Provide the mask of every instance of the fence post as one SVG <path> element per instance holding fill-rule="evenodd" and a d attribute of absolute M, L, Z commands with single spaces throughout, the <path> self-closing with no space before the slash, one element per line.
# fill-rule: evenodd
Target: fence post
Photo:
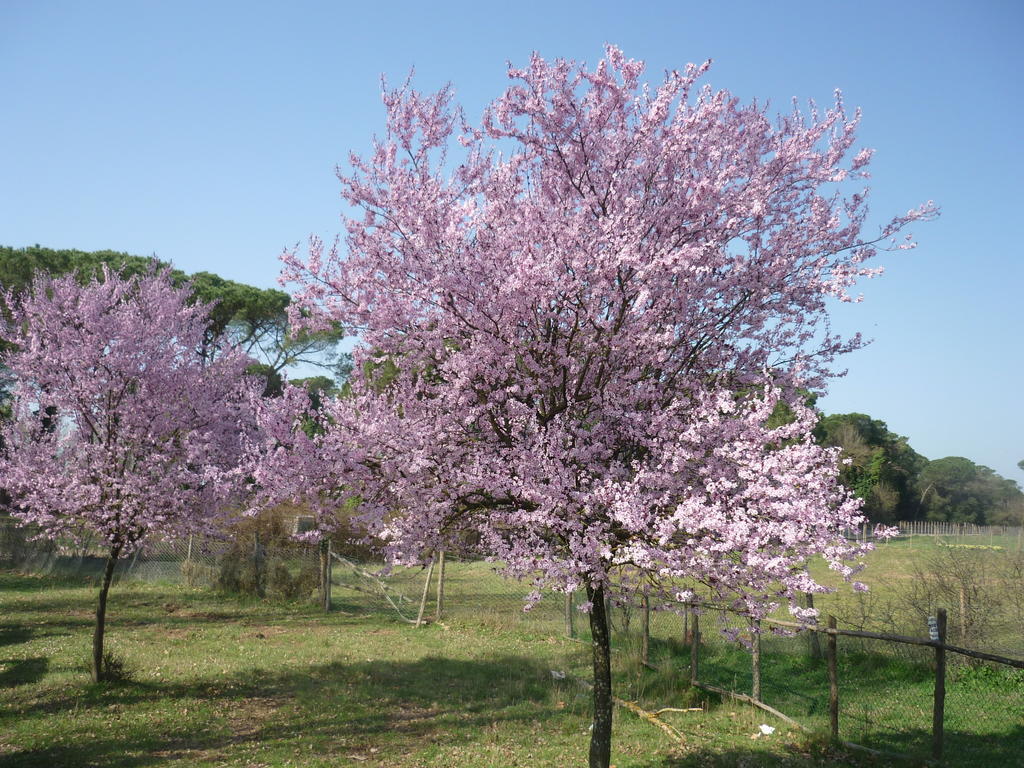
<path fill-rule="evenodd" d="M 960 626 L 959 630 L 960 640 L 962 645 L 967 645 L 967 627 L 968 623 L 967 616 L 967 598 L 965 588 L 961 585 L 959 589 L 959 616 Z"/>
<path fill-rule="evenodd" d="M 564 611 L 565 627 L 566 636 L 570 638 L 575 638 L 574 621 L 574 591 L 567 591 L 565 594 Z"/>
<path fill-rule="evenodd" d="M 837 663 L 837 642 L 835 632 L 830 632 L 827 636 L 827 660 L 829 683 L 829 709 L 830 735 L 832 739 L 839 740 L 839 697 Z M 835 617 L 831 615 L 828 618 L 828 629 L 836 630 L 837 623 Z"/>
<path fill-rule="evenodd" d="M 689 604 L 689 613 L 691 617 L 690 642 L 690 657 L 690 673 L 691 685 L 696 685 L 698 678 L 698 648 L 700 640 L 699 621 L 695 602 Z"/>
<path fill-rule="evenodd" d="M 326 612 L 331 611 L 331 557 L 330 553 L 331 547 L 330 538 L 326 535 L 321 537 L 319 549 L 320 561 L 320 589 L 321 607 Z"/>
<path fill-rule="evenodd" d="M 253 553 L 254 587 L 258 597 L 262 598 L 266 598 L 265 549 L 261 541 L 259 530 L 254 531 Z"/>
<path fill-rule="evenodd" d="M 425 582 L 422 594 L 415 626 L 419 628 L 422 624 L 429 588 L 433 572 L 435 561 L 435 557 L 432 556 L 429 565 L 427 569 Z"/>
<path fill-rule="evenodd" d="M 933 715 L 933 732 L 932 755 L 935 760 L 941 760 L 943 751 L 944 720 L 945 678 L 945 647 L 947 631 L 947 611 L 941 608 L 937 612 L 937 622 L 938 644 L 935 648 L 935 656 L 936 664 Z"/>
<path fill-rule="evenodd" d="M 815 660 L 821 659 L 822 655 L 820 640 L 817 631 L 809 631 L 808 634 L 810 657 Z M 805 593 L 805 606 L 809 609 L 814 609 L 814 599 L 812 593 Z"/>
<path fill-rule="evenodd" d="M 751 622 L 752 632 L 752 697 L 756 702 L 761 702 L 761 634 L 760 629 L 761 621 L 756 619 Z"/>
<path fill-rule="evenodd" d="M 642 629 L 641 660 L 644 665 L 648 665 L 649 661 L 650 625 L 650 606 L 649 599 L 648 588 L 645 584 L 642 600 Z"/>
<path fill-rule="evenodd" d="M 436 598 L 436 619 L 440 620 L 442 615 L 444 599 L 445 562 L 445 553 L 442 549 L 438 555 L 438 561 L 439 567 Z"/>

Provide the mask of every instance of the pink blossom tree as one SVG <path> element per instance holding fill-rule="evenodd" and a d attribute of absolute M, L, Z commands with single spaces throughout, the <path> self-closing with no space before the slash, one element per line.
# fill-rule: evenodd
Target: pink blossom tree
<path fill-rule="evenodd" d="M 107 597 L 117 560 L 142 546 L 149 535 L 176 536 L 210 531 L 227 510 L 238 483 L 233 477 L 241 446 L 239 436 L 252 426 L 249 397 L 258 385 L 243 374 L 250 359 L 227 348 L 214 362 L 205 361 L 202 353 L 208 306 L 189 305 L 189 287 L 174 288 L 166 271 L 130 279 L 105 269 L 101 279 L 82 285 L 71 276 L 57 278 L 37 277 L 28 293 L 3 296 L 8 316 L 0 336 L 9 345 L 1 361 L 16 378 L 12 419 L 3 425 L 0 470 L 14 516 L 40 527 L 46 536 L 99 537 L 108 553 L 99 593 L 92 653 L 92 677 L 98 683 L 106 674 L 103 646 Z"/>
<path fill-rule="evenodd" d="M 412 563 L 467 528 L 506 573 L 555 590 L 585 589 L 593 640 L 594 716 L 589 765 L 609 766 L 612 705 L 606 596 L 624 599 L 643 584 L 665 609 L 701 597 L 729 601 L 760 616 L 782 602 L 800 617 L 797 594 L 822 588 L 807 576 L 806 560 L 818 554 L 849 579 L 861 548 L 842 539 L 841 530 L 860 523 L 859 503 L 837 484 L 837 453 L 813 443 L 814 417 L 799 390 L 822 391 L 837 356 L 861 345 L 860 337 L 840 338 L 828 328 L 827 301 L 848 301 L 855 281 L 878 273 L 863 264 L 879 250 L 913 246 L 897 236 L 907 223 L 935 215 L 930 204 L 890 220 L 874 237 L 863 237 L 868 191 L 850 186 L 865 177 L 871 151 L 853 149 L 859 115 L 847 115 L 839 96 L 828 110 L 798 110 L 772 121 L 761 105 L 743 105 L 727 92 L 695 87 L 707 65 L 669 73 L 659 87 L 641 85 L 642 66 L 611 46 L 597 68 L 534 56 L 527 67 L 508 71 L 513 83 L 472 128 L 452 105 L 451 89 L 424 96 L 407 86 L 384 92 L 388 128 L 369 158 L 351 157 L 352 173 L 340 174 L 344 197 L 360 214 L 346 219 L 346 252 L 312 239 L 308 254 L 285 252 L 283 280 L 301 284 L 293 309 L 323 324 L 335 322 L 360 333 L 350 397 L 327 406 L 338 437 L 331 460 L 357 466 L 364 518 L 394 561 Z M 795 415 L 789 424 L 770 428 L 768 419 L 781 402 Z M 390 361 L 398 372 L 383 384 L 373 376 L 373 361 Z"/>

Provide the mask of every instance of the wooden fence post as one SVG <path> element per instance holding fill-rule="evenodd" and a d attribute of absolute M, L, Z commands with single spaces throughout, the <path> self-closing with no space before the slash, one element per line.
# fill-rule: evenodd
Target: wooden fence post
<path fill-rule="evenodd" d="M 261 598 L 266 598 L 265 549 L 261 541 L 260 535 L 258 530 L 254 531 L 253 546 L 253 556 L 254 588 L 257 596 Z"/>
<path fill-rule="evenodd" d="M 427 570 L 425 582 L 422 594 L 417 617 L 415 624 L 417 628 L 422 625 L 426 602 L 435 562 L 435 557 L 432 556 Z"/>
<path fill-rule="evenodd" d="M 752 697 L 756 702 L 761 702 L 761 634 L 760 630 L 761 624 L 760 620 L 756 620 L 751 621 L 752 635 Z"/>
<path fill-rule="evenodd" d="M 698 647 L 700 642 L 699 619 L 695 602 L 689 604 L 689 612 L 691 616 L 690 643 L 690 648 L 691 654 L 690 673 L 691 685 L 696 685 L 698 678 Z"/>
<path fill-rule="evenodd" d="M 941 760 L 943 751 L 944 720 L 945 680 L 945 647 L 947 631 L 947 611 L 941 608 L 937 612 L 937 624 L 938 644 L 935 648 L 935 659 L 936 663 L 933 714 L 933 731 L 932 754 L 934 760 Z"/>
<path fill-rule="evenodd" d="M 570 638 L 575 638 L 574 619 L 574 592 L 568 590 L 565 594 L 564 610 L 565 628 L 566 636 Z"/>
<path fill-rule="evenodd" d="M 959 619 L 960 623 L 959 632 L 960 641 L 962 645 L 967 645 L 967 628 L 968 624 L 967 615 L 967 598 L 965 588 L 961 585 L 959 589 Z"/>
<path fill-rule="evenodd" d="M 829 711 L 830 735 L 832 739 L 839 740 L 839 698 L 837 664 L 837 645 L 836 634 L 830 632 L 827 636 L 827 660 L 829 683 Z M 835 617 L 831 615 L 828 618 L 828 629 L 836 630 L 837 623 Z"/>
<path fill-rule="evenodd" d="M 331 544 L 329 536 L 322 536 L 320 543 L 319 551 L 320 559 L 320 596 L 322 609 L 326 612 L 331 611 L 331 581 L 332 577 L 331 556 Z"/>
<path fill-rule="evenodd" d="M 185 576 L 186 584 L 189 588 L 196 586 L 195 573 L 192 560 L 193 546 L 193 541 L 194 535 L 190 533 L 188 540 L 187 550 L 185 562 L 182 569 Z"/>
<path fill-rule="evenodd" d="M 819 635 L 817 631 L 808 631 L 808 638 L 810 657 L 815 660 L 822 659 L 822 654 Z M 805 604 L 807 609 L 814 609 L 814 599 L 812 593 L 805 593 Z"/>
<path fill-rule="evenodd" d="M 438 554 L 438 577 L 436 597 L 436 620 L 440 620 L 442 615 L 444 598 L 445 562 L 445 553 L 442 549 Z"/>
<path fill-rule="evenodd" d="M 641 653 L 641 661 L 646 667 L 649 663 L 650 625 L 650 606 L 649 599 L 648 588 L 645 584 L 642 600 L 642 630 Z"/>

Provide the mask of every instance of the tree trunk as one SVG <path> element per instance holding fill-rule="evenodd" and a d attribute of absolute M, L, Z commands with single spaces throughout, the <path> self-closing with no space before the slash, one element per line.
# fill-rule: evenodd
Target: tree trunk
<path fill-rule="evenodd" d="M 594 587 L 588 584 L 587 593 L 591 603 L 590 622 L 593 648 L 594 692 L 594 711 L 589 756 L 589 768 L 609 768 L 610 762 L 612 718 L 612 692 L 610 662 L 610 637 L 608 625 L 604 590 L 602 586 Z"/>
<path fill-rule="evenodd" d="M 96 614 L 96 623 L 94 631 L 92 659 L 92 682 L 101 682 L 106 679 L 106 672 L 103 661 L 103 645 L 105 629 L 105 618 L 107 598 L 115 567 L 120 551 L 120 545 L 113 545 L 110 550 L 106 564 L 100 590 Z"/>

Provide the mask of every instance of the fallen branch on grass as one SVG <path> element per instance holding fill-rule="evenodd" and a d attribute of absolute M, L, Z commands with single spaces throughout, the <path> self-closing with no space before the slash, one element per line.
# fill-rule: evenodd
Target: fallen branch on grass
<path fill-rule="evenodd" d="M 809 733 L 814 731 L 773 708 L 747 695 L 734 692 L 711 685 L 699 682 L 692 682 L 695 686 L 704 690 L 726 696 L 739 701 L 747 703 L 770 713 L 787 723 Z M 890 757 L 906 759 L 906 755 L 871 748 L 852 742 L 839 740 L 839 744 L 844 747 L 865 752 L 880 757 Z"/>
<path fill-rule="evenodd" d="M 645 710 L 635 703 L 627 701 L 613 695 L 612 700 L 615 705 L 628 710 L 659 728 L 674 741 L 679 744 L 686 744 L 686 739 L 678 730 L 658 718 L 660 712 L 673 711 L 704 711 L 700 708 L 685 709 L 665 708 L 659 709 L 656 713 Z M 566 676 L 579 685 L 589 690 L 593 689 L 593 684 L 577 677 Z"/>
<path fill-rule="evenodd" d="M 800 729 L 806 732 L 810 732 L 810 729 L 779 711 L 772 707 L 750 696 L 734 692 L 709 684 L 698 682 L 692 682 L 693 685 L 703 690 L 732 698 L 752 705 L 770 713 L 788 724 Z"/>
<path fill-rule="evenodd" d="M 706 708 L 700 707 L 681 708 L 665 707 L 651 713 L 656 716 L 657 716 L 665 712 L 704 712 Z"/>

